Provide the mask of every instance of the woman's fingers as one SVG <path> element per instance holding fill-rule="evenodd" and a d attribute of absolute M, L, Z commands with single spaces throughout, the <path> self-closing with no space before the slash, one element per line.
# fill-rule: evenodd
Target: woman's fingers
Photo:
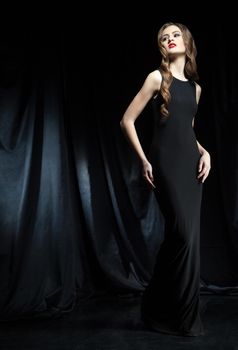
<path fill-rule="evenodd" d="M 147 173 L 150 180 L 153 181 L 154 181 L 153 175 L 151 171 L 148 171 Z"/>
<path fill-rule="evenodd" d="M 205 167 L 200 173 L 197 178 L 199 178 L 204 175 L 206 171 L 205 172 Z"/>
<path fill-rule="evenodd" d="M 198 170 L 201 171 L 199 175 L 197 176 L 198 180 L 201 176 L 202 177 L 201 181 L 204 182 L 208 175 L 210 170 L 211 169 L 205 166 L 207 165 L 203 165 L 202 170 Z"/>
<path fill-rule="evenodd" d="M 147 174 L 145 174 L 144 177 L 146 181 L 149 186 L 149 187 L 156 188 L 152 181 L 154 180 L 151 180 L 150 176 Z"/>
<path fill-rule="evenodd" d="M 205 154 L 201 156 L 199 163 L 198 169 L 199 175 L 197 177 L 198 179 L 201 178 L 201 181 L 204 182 L 208 175 L 211 168 L 210 159 L 210 155 L 207 153 L 205 153 Z"/>
<path fill-rule="evenodd" d="M 203 183 L 208 176 L 209 172 L 209 170 L 208 170 L 203 177 L 202 181 Z"/>
<path fill-rule="evenodd" d="M 149 174 L 151 175 L 147 175 L 146 178 L 146 179 L 150 186 L 151 184 L 152 188 L 156 188 L 152 181 L 155 181 L 153 179 L 153 175 Z"/>
<path fill-rule="evenodd" d="M 152 171 L 152 167 L 150 163 L 148 162 L 144 162 L 143 165 L 143 176 L 145 179 L 150 188 L 156 188 L 154 184 L 153 183 L 154 179 Z"/>

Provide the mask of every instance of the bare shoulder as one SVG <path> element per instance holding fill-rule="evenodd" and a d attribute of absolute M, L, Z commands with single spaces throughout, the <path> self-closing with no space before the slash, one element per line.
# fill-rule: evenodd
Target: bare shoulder
<path fill-rule="evenodd" d="M 158 69 L 149 73 L 146 79 L 148 84 L 149 84 L 154 91 L 159 91 L 161 86 L 162 78 L 162 76 L 159 70 Z"/>
<path fill-rule="evenodd" d="M 155 70 L 150 73 L 149 72 L 148 78 L 149 76 L 151 80 L 156 84 L 160 86 L 162 81 L 162 76 L 159 70 L 157 69 Z"/>

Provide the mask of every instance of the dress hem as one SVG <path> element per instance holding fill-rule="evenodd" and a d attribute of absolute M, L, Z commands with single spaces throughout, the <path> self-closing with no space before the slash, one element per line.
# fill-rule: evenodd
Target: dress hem
<path fill-rule="evenodd" d="M 149 328 L 153 330 L 161 333 L 179 336 L 182 336 L 193 337 L 205 335 L 204 329 L 203 329 L 199 332 L 194 332 L 181 329 L 182 330 L 178 330 L 171 328 L 166 328 L 158 323 L 157 321 L 152 320 L 152 319 L 145 316 L 141 316 L 142 320 Z"/>

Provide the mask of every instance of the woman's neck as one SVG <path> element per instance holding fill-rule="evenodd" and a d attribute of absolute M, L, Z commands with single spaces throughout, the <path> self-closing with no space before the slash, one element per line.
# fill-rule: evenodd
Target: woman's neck
<path fill-rule="evenodd" d="M 183 56 L 179 56 L 181 57 L 176 57 L 176 59 L 172 60 L 170 63 L 170 70 L 172 74 L 173 75 L 179 78 L 185 78 L 184 72 L 185 62 L 185 57 Z"/>

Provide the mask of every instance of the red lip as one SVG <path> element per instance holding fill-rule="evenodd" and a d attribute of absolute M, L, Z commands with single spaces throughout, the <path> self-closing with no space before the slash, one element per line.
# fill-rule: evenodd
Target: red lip
<path fill-rule="evenodd" d="M 176 44 L 172 43 L 167 46 L 170 48 L 176 47 Z"/>

